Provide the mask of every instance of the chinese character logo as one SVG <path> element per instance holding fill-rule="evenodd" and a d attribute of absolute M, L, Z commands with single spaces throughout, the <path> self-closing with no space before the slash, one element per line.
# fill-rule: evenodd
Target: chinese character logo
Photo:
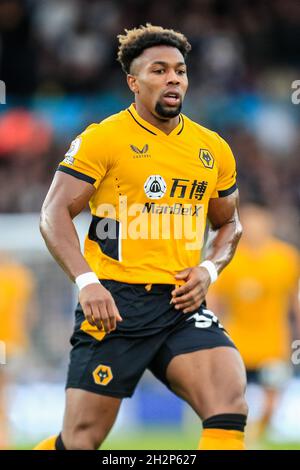
<path fill-rule="evenodd" d="M 208 185 L 208 181 L 200 181 L 194 179 L 192 183 L 190 180 L 177 178 L 173 178 L 173 183 L 170 194 L 170 197 L 185 198 L 191 199 L 194 198 L 198 200 L 202 200 Z"/>

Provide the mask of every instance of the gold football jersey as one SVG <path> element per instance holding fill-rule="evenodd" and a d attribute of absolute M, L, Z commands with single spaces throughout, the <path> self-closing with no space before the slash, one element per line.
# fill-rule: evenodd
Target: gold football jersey
<path fill-rule="evenodd" d="M 288 360 L 291 350 L 290 342 L 289 313 L 291 298 L 297 287 L 300 266 L 299 261 L 299 254 L 295 248 L 275 238 L 270 238 L 265 244 L 263 248 L 252 250 L 242 241 L 230 265 L 224 270 L 216 283 L 210 287 L 210 292 L 220 297 L 221 302 L 225 304 L 228 315 L 222 322 L 241 353 L 247 368 L 252 369 L 258 368 L 270 360 Z"/>
<path fill-rule="evenodd" d="M 104 120 L 98 124 L 92 124 L 74 141 L 57 169 L 94 185 L 95 191 L 90 201 L 92 220 L 85 242 L 84 255 L 91 268 L 100 278 L 132 283 L 158 283 L 175 284 L 175 273 L 185 268 L 196 266 L 200 262 L 209 198 L 225 197 L 236 190 L 236 169 L 234 157 L 228 145 L 218 134 L 203 127 L 181 114 L 176 128 L 168 135 L 141 118 L 132 104 L 129 108 Z"/>

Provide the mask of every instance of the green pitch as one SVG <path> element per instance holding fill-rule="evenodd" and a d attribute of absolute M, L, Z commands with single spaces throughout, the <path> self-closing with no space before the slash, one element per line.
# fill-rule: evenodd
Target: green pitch
<path fill-rule="evenodd" d="M 144 428 L 138 432 L 131 432 L 124 428 L 124 436 L 121 430 L 107 438 L 101 449 L 104 450 L 195 450 L 198 444 L 200 432 L 198 436 L 195 431 L 190 432 L 179 430 L 174 430 L 174 428 Z M 276 449 L 285 449 L 300 450 L 300 442 L 296 443 L 276 443 L 276 444 L 265 441 L 260 443 L 259 449 L 265 449 L 269 450 Z M 30 444 L 20 444 L 15 447 L 19 449 L 31 449 L 35 443 Z"/>

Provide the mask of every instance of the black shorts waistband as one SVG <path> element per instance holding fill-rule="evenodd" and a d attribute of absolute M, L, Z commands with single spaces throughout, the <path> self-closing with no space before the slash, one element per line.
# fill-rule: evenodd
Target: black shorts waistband
<path fill-rule="evenodd" d="M 99 279 L 100 282 L 105 286 L 106 282 L 109 286 L 109 284 L 124 286 L 133 287 L 137 289 L 141 289 L 142 291 L 155 292 L 167 292 L 171 291 L 180 286 L 180 284 L 168 284 L 146 283 L 127 283 L 119 281 L 113 280 L 103 279 Z"/>
<path fill-rule="evenodd" d="M 114 280 L 102 279 L 98 279 L 103 285 L 109 289 L 110 286 L 118 287 L 127 287 L 136 291 L 138 291 L 142 294 L 148 292 L 154 294 L 170 294 L 175 288 L 180 287 L 181 284 L 168 284 L 146 283 L 127 283 L 119 281 Z M 206 299 L 204 299 L 200 307 L 206 308 L 207 306 Z"/>

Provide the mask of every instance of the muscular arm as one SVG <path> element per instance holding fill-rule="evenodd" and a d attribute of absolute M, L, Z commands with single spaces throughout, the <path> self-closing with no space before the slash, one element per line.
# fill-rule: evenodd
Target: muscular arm
<path fill-rule="evenodd" d="M 62 172 L 57 172 L 44 202 L 41 213 L 40 226 L 40 230 L 48 248 L 51 254 L 73 282 L 78 275 L 91 270 L 80 251 L 80 244 L 76 230 L 72 220 L 75 217 L 85 208 L 95 189 L 92 185 Z"/>
<path fill-rule="evenodd" d="M 210 233 L 212 236 L 208 241 L 208 245 L 206 251 L 206 259 L 212 261 L 216 267 L 219 274 L 230 261 L 233 256 L 242 233 L 242 229 L 238 212 L 238 190 L 237 190 L 227 197 L 221 198 L 211 199 L 208 208 L 208 218 L 211 224 Z M 210 277 L 206 268 L 199 266 L 188 268 L 177 274 L 174 278 L 187 280 L 184 285 L 172 291 L 172 301 L 176 309 L 181 309 L 185 313 L 193 312 L 200 306 L 204 299 L 210 284 Z"/>
<path fill-rule="evenodd" d="M 208 242 L 206 249 L 206 259 L 211 260 L 215 265 L 219 274 L 223 270 L 232 259 L 242 234 L 242 227 L 239 219 L 238 206 L 238 189 L 234 193 L 224 198 L 211 199 L 208 208 L 208 218 L 210 222 L 210 226 Z"/>
<path fill-rule="evenodd" d="M 92 185 L 67 174 L 59 172 L 57 172 L 44 202 L 41 213 L 40 228 L 43 237 L 50 252 L 73 282 L 78 275 L 91 271 L 90 267 L 84 258 L 81 252 L 79 239 L 74 225 L 72 219 L 82 211 L 89 201 L 95 190 Z M 104 330 L 108 332 L 116 328 L 116 322 L 122 320 L 111 294 L 100 284 L 94 283 L 87 286 L 80 290 L 79 296 L 79 300 L 86 318 L 90 324 Z"/>

